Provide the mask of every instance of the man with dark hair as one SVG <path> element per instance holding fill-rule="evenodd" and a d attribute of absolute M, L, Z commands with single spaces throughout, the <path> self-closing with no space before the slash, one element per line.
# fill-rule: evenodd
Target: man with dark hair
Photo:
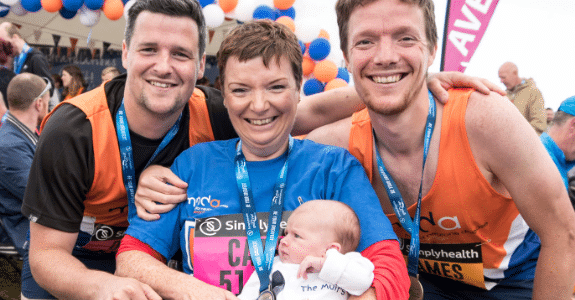
<path fill-rule="evenodd" d="M 30 168 L 38 139 L 37 129 L 42 119 L 48 113 L 49 87 L 49 81 L 45 80 L 34 74 L 26 73 L 15 76 L 10 82 L 7 93 L 10 109 L 3 125 L 0 129 L 0 217 L 2 228 L 7 235 L 6 236 L 22 256 L 25 252 L 26 236 L 29 229 L 29 221 L 21 214 L 21 208 Z"/>
<path fill-rule="evenodd" d="M 13 70 L 16 75 L 25 72 L 32 73 L 42 77 L 48 78 L 50 80 L 52 87 L 49 94 L 51 95 L 53 91 L 53 85 L 49 69 L 49 65 L 47 60 L 43 53 L 36 49 L 29 46 L 19 33 L 18 27 L 9 22 L 4 22 L 0 24 L 0 39 L 6 40 L 12 44 L 13 50 L 16 56 L 14 58 L 14 66 Z"/>
<path fill-rule="evenodd" d="M 400 240 L 412 279 L 411 291 L 425 292 L 425 299 L 552 299 L 567 299 L 571 294 L 575 280 L 575 252 L 575 213 L 571 207 L 559 174 L 533 130 L 512 104 L 497 94 L 483 95 L 469 89 L 449 90 L 450 99 L 445 106 L 438 103 L 429 92 L 424 78 L 435 57 L 437 46 L 432 0 L 338 0 L 336 8 L 344 58 L 353 76 L 356 90 L 368 108 L 352 117 L 318 129 L 308 135 L 309 139 L 346 148 L 361 161 Z M 374 282 L 379 299 L 378 283 Z"/>

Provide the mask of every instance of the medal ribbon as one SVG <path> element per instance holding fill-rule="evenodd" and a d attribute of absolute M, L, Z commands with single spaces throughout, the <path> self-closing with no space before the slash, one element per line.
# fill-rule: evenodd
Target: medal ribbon
<path fill-rule="evenodd" d="M 28 54 L 32 51 L 32 48 L 27 45 L 29 44 L 24 44 L 22 52 L 19 55 L 14 61 L 14 72 L 15 74 L 19 74 L 20 73 Z"/>
<path fill-rule="evenodd" d="M 235 160 L 236 174 L 239 196 L 241 200 L 243 214 L 250 253 L 254 267 L 260 280 L 260 293 L 269 287 L 269 277 L 272 267 L 280 226 L 283 210 L 283 204 L 285 195 L 289 154 L 293 146 L 293 137 L 289 137 L 288 157 L 278 175 L 274 188 L 274 195 L 271 203 L 268 224 L 269 223 L 264 252 L 262 244 L 259 223 L 257 216 L 245 158 L 242 151 L 242 144 L 241 140 L 237 143 Z"/>
<path fill-rule="evenodd" d="M 116 128 L 121 156 L 123 180 L 126 189 L 128 200 L 128 221 L 131 221 L 136 214 L 135 199 L 135 192 L 136 188 L 135 177 L 136 179 L 132 147 L 127 119 L 124 106 L 124 101 L 123 99 L 120 108 L 116 114 Z M 158 147 L 148 161 L 144 168 L 147 168 L 149 165 L 162 150 L 166 147 L 176 134 L 178 132 L 182 115 L 181 113 L 178 119 L 165 136 Z"/>
<path fill-rule="evenodd" d="M 436 105 L 432 93 L 428 91 L 429 99 L 429 110 L 425 129 L 422 177 L 420 183 L 416 211 L 413 221 L 409 215 L 403 198 L 391 176 L 385 167 L 377 148 L 375 132 L 373 132 L 374 138 L 374 146 L 376 154 L 378 167 L 379 172 L 390 201 L 393 207 L 394 211 L 402 226 L 411 236 L 409 253 L 408 258 L 408 273 L 412 276 L 416 277 L 418 273 L 418 264 L 420 243 L 419 238 L 420 214 L 422 195 L 422 187 L 425 163 L 427 158 L 430 143 L 435 123 L 436 115 Z"/>

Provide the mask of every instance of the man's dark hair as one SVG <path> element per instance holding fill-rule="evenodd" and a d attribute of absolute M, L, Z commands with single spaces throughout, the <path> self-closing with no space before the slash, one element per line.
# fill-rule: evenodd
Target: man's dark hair
<path fill-rule="evenodd" d="M 152 13 L 158 13 L 170 16 L 183 17 L 188 17 L 195 21 L 198 27 L 199 35 L 199 56 L 202 57 L 206 47 L 206 26 L 201 5 L 195 0 L 137 0 L 130 8 L 128 14 L 128 18 L 125 30 L 125 35 L 124 37 L 127 47 L 129 47 L 134 30 L 136 20 L 140 13 L 144 11 L 148 11 Z"/>

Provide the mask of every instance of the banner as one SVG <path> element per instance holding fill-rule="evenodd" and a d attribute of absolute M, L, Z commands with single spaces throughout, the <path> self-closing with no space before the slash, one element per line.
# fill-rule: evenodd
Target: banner
<path fill-rule="evenodd" d="M 441 71 L 457 71 L 464 72 L 470 60 L 478 46 L 485 32 L 498 3 L 498 0 L 458 0 L 454 1 L 448 0 L 443 41 L 443 47 L 441 65 Z"/>

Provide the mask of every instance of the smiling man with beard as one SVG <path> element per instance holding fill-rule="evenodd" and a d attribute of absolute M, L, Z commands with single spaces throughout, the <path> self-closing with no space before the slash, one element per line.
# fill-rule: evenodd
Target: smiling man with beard
<path fill-rule="evenodd" d="M 567 299 L 575 281 L 574 254 L 572 250 L 575 244 L 575 217 L 559 174 L 533 130 L 510 102 L 497 94 L 484 95 L 470 89 L 449 90 L 450 99 L 445 106 L 435 101 L 424 79 L 436 55 L 437 39 L 432 0 L 339 0 L 336 5 L 341 44 L 348 68 L 353 75 L 356 90 L 368 108 L 352 117 L 318 129 L 307 135 L 309 139 L 346 148 L 362 162 L 382 205 L 402 243 L 412 281 L 412 289 L 418 286 L 417 277 L 421 281 L 426 299 L 542 299 Z M 445 253 L 440 259 L 425 256 L 425 253 Z M 457 253 L 478 253 L 469 257 L 460 257 Z"/>

